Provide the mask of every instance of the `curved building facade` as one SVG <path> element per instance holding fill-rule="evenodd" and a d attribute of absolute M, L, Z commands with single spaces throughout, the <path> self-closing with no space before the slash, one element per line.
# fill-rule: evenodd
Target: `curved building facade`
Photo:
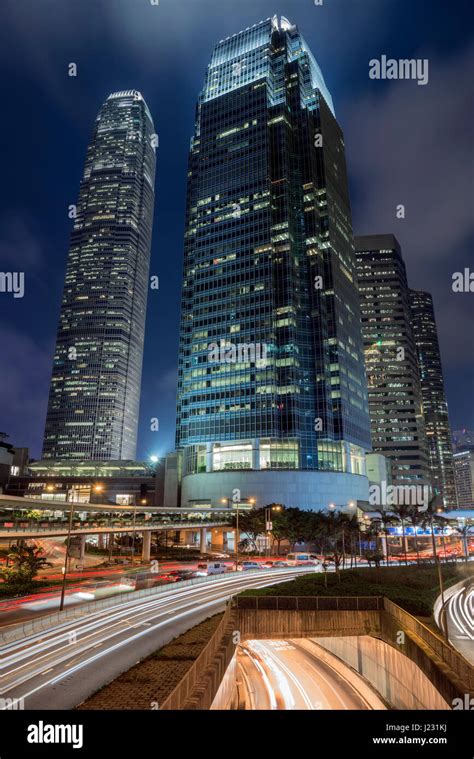
<path fill-rule="evenodd" d="M 332 100 L 317 63 L 299 31 L 286 19 L 273 17 L 220 41 L 215 47 L 198 102 L 189 160 L 177 402 L 177 448 L 182 451 L 183 475 L 182 504 L 193 499 L 194 487 L 204 496 L 206 475 L 210 499 L 238 479 L 242 498 L 254 497 L 260 482 L 265 503 L 278 482 L 280 502 L 312 508 L 362 497 L 365 486 L 365 453 L 370 447 L 370 428 L 343 136 L 334 114 Z"/>

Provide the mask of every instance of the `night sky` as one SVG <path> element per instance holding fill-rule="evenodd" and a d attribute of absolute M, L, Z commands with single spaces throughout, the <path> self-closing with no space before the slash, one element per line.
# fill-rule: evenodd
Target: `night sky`
<path fill-rule="evenodd" d="M 474 195 L 472 78 L 474 70 L 473 3 L 467 0 L 326 0 L 318 7 L 313 0 L 161 0 L 156 7 L 148 0 L 1 0 L 0 17 L 1 104 L 0 271 L 25 271 L 25 295 L 21 300 L 0 292 L 0 427 L 16 446 L 30 446 L 32 456 L 40 457 L 55 337 L 71 227 L 67 206 L 76 202 L 86 149 L 98 110 L 110 91 L 140 89 L 151 111 L 159 141 L 151 273 L 160 276 L 160 290 L 149 293 L 137 458 L 171 451 L 174 441 L 176 376 L 187 157 L 198 94 L 215 42 L 276 13 L 297 24 L 319 63 L 334 101 L 336 115 L 345 133 L 355 234 L 394 233 L 401 243 L 411 287 L 429 290 L 434 296 L 452 427 L 474 427 L 474 370 L 473 331 L 474 293 L 452 293 L 452 273 L 474 266 L 474 223 L 472 209 Z M 374 81 L 369 78 L 369 60 L 384 55 L 394 58 L 428 58 L 430 79 L 426 87 L 411 81 Z M 159 417 L 160 432 L 150 432 L 149 418 Z M 406 205 L 406 219 L 396 219 L 396 205 Z M 77 63 L 78 77 L 67 76 L 70 62 Z"/>

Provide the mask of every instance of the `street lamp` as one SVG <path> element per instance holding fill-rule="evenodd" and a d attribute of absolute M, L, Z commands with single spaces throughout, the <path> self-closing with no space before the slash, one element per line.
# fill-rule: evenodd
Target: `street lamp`
<path fill-rule="evenodd" d="M 133 513 L 132 530 L 132 544 L 131 561 L 132 567 L 134 564 L 135 548 L 136 526 L 136 510 L 138 504 L 134 503 Z M 143 505 L 147 505 L 147 499 L 143 498 L 139 501 Z"/>
<path fill-rule="evenodd" d="M 268 543 L 267 550 L 267 555 L 270 556 L 271 537 L 270 537 L 272 529 L 271 512 L 274 511 L 281 511 L 282 507 L 278 505 L 273 506 L 269 506 L 265 508 L 265 517 L 267 536 Z"/>
<path fill-rule="evenodd" d="M 238 565 L 238 546 L 240 534 L 239 527 L 239 513 L 240 501 L 233 502 L 231 498 L 222 498 L 221 501 L 222 503 L 227 504 L 228 508 L 231 508 L 231 503 L 234 503 L 236 507 L 236 518 L 235 541 L 234 549 L 235 557 L 235 571 L 237 571 Z M 251 498 L 250 502 L 255 502 Z"/>
<path fill-rule="evenodd" d="M 69 513 L 68 528 L 65 558 L 65 562 L 63 570 L 63 578 L 61 591 L 60 604 L 59 611 L 63 611 L 64 606 L 66 583 L 69 555 L 71 536 L 72 527 L 74 510 L 74 490 L 73 493 L 73 499 L 71 500 L 71 504 Z M 66 489 L 66 500 L 69 491 Z"/>

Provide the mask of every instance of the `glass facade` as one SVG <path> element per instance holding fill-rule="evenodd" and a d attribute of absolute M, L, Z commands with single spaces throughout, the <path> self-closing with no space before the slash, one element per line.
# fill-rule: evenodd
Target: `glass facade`
<path fill-rule="evenodd" d="M 184 474 L 227 469 L 286 469 L 358 472 L 363 466 L 364 451 L 371 446 L 359 303 L 343 139 L 322 74 L 298 29 L 285 19 L 273 17 L 217 43 L 198 102 L 189 160 L 179 356 L 177 415 L 177 447 L 184 450 Z M 215 345 L 228 349 L 225 357 L 211 353 Z"/>
<path fill-rule="evenodd" d="M 430 483 L 429 465 L 416 346 L 413 332 L 409 293 L 405 267 L 398 242 L 392 234 L 383 235 L 361 236 L 355 238 L 359 287 L 362 310 L 362 318 L 373 449 L 389 458 L 391 463 L 393 486 Z"/>
<path fill-rule="evenodd" d="M 457 505 L 452 444 L 447 405 L 434 308 L 431 294 L 425 292 L 410 290 L 410 299 L 413 330 L 417 351 L 421 385 L 422 400 L 428 446 L 432 485 L 435 493 L 440 495 L 446 507 L 454 509 Z"/>
<path fill-rule="evenodd" d="M 43 459 L 107 460 L 135 458 L 154 201 L 155 157 L 153 122 L 145 101 L 139 92 L 132 90 L 111 94 L 100 109 L 87 153 L 72 230 L 56 345 L 43 447 Z"/>

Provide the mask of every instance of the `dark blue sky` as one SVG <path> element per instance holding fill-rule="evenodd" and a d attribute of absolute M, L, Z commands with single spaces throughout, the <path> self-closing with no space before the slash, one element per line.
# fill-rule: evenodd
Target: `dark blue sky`
<path fill-rule="evenodd" d="M 1 0 L 0 23 L 2 177 L 0 185 L 0 271 L 25 271 L 26 285 L 23 299 L 0 293 L 0 429 L 9 433 L 13 444 L 30 447 L 33 455 L 40 455 L 54 343 L 69 240 L 68 205 L 76 202 L 86 148 L 98 109 L 110 91 L 139 88 L 150 107 L 159 140 L 151 272 L 160 276 L 161 291 L 149 295 L 139 435 L 138 457 L 162 454 L 173 447 L 175 390 L 187 155 L 193 125 L 195 104 L 215 42 L 277 12 L 298 25 L 319 63 L 334 100 L 336 115 L 345 133 L 355 233 L 393 232 L 401 242 L 411 287 L 431 290 L 435 300 L 452 426 L 474 427 L 473 294 L 454 294 L 451 289 L 452 274 L 469 266 L 474 270 L 472 200 L 474 193 L 472 151 L 474 44 L 472 29 L 474 6 L 467 0 L 326 0 L 318 7 L 313 0 L 160 0 L 158 7 L 145 0 Z M 421 87 L 414 81 L 373 81 L 368 77 L 369 60 L 384 55 L 395 58 L 429 58 L 430 84 Z M 395 208 L 400 202 L 406 205 L 406 219 L 397 220 Z M 149 432 L 149 419 L 159 417 L 160 432 Z M 78 77 L 67 77 L 68 63 L 77 63 Z"/>

